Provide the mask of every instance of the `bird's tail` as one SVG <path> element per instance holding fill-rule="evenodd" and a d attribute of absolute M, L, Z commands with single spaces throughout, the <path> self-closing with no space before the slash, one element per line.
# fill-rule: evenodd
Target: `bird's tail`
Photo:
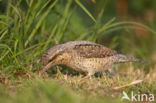
<path fill-rule="evenodd" d="M 116 58 L 115 63 L 119 63 L 130 62 L 138 62 L 146 64 L 149 64 L 149 62 L 142 60 L 132 57 L 129 57 L 122 54 L 119 54 L 115 55 L 115 60 Z"/>

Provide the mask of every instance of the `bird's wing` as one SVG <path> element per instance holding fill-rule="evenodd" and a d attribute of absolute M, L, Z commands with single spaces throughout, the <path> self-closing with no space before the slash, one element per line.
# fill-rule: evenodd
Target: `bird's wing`
<path fill-rule="evenodd" d="M 115 55 L 116 54 L 118 53 L 114 50 L 108 48 L 102 45 L 96 44 L 78 44 L 80 45 L 75 45 L 73 49 L 74 50 L 76 51 L 79 56 L 80 54 L 80 57 L 91 58 L 102 58 Z"/>

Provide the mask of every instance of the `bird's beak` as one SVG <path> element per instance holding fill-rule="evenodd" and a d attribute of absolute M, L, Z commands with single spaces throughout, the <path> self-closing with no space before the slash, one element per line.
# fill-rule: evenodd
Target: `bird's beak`
<path fill-rule="evenodd" d="M 51 67 L 55 65 L 55 63 L 51 62 L 49 63 L 45 66 L 43 67 L 42 72 L 42 73 L 46 71 Z"/>

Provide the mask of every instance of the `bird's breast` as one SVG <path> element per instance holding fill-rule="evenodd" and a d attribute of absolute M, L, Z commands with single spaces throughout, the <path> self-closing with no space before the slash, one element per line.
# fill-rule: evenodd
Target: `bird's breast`
<path fill-rule="evenodd" d="M 109 63 L 111 62 L 104 58 L 87 58 L 75 57 L 73 60 L 72 58 L 70 62 L 67 66 L 77 71 L 88 72 L 89 70 L 100 71 L 101 71 L 106 67 L 112 64 Z"/>

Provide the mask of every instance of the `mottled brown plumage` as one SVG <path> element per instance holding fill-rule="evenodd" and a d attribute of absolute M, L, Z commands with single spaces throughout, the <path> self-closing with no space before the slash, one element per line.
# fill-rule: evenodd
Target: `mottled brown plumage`
<path fill-rule="evenodd" d="M 88 74 L 88 75 L 92 75 L 97 72 L 102 72 L 108 69 L 114 64 L 123 62 L 140 61 L 142 61 L 141 60 L 123 55 L 118 53 L 114 50 L 108 48 L 102 45 L 87 41 L 71 41 L 63 44 L 59 44 L 51 47 L 52 48 L 47 49 L 43 55 L 42 59 L 43 63 L 43 67 L 44 66 L 42 71 L 44 72 L 45 71 L 51 67 L 57 65 L 64 65 L 74 70 L 84 72 Z"/>

